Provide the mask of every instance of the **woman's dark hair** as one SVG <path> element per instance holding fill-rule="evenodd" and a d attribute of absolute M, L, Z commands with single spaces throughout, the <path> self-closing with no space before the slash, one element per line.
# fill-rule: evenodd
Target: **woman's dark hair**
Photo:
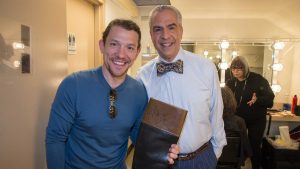
<path fill-rule="evenodd" d="M 131 20 L 123 19 L 113 19 L 106 28 L 104 32 L 103 31 L 102 39 L 105 46 L 106 40 L 113 26 L 118 26 L 123 28 L 129 31 L 135 31 L 138 35 L 138 48 L 142 47 L 141 46 L 141 32 L 139 27 L 136 23 Z"/>
<path fill-rule="evenodd" d="M 234 114 L 235 114 L 237 106 L 237 102 L 236 101 L 233 93 L 229 87 L 225 86 L 226 87 L 222 87 L 221 90 L 223 101 L 224 106 L 223 113 L 223 118 L 225 118 L 233 115 Z"/>

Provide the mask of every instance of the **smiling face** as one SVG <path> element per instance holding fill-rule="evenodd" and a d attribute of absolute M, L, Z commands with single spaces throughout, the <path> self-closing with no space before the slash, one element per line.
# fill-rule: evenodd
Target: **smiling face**
<path fill-rule="evenodd" d="M 177 17 L 175 12 L 171 10 L 167 9 L 163 10 L 155 13 L 152 15 L 150 23 L 150 32 L 152 41 L 156 49 L 161 57 L 168 61 L 172 61 L 176 56 L 177 55 L 180 48 L 180 44 L 182 37 L 183 30 L 182 26 Z"/>
<path fill-rule="evenodd" d="M 105 43 L 101 40 L 99 43 L 101 52 L 103 53 L 104 59 L 103 73 L 104 73 L 106 77 L 114 79 L 115 78 L 119 78 L 124 79 L 128 70 L 132 65 L 133 63 L 140 51 L 140 48 L 138 48 L 138 40 L 139 38 L 138 33 L 132 30 L 127 30 L 119 26 L 113 26 L 110 31 L 106 39 Z"/>

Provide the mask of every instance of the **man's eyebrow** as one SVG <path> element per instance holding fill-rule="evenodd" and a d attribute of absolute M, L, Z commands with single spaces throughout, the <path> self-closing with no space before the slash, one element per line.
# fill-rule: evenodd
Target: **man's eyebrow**
<path fill-rule="evenodd" d="M 172 23 L 166 26 L 168 27 L 172 27 L 173 26 L 177 27 L 177 24 L 176 23 Z M 153 28 L 162 28 L 164 26 L 154 25 Z"/>
<path fill-rule="evenodd" d="M 117 42 L 118 44 L 119 41 L 115 39 L 112 38 L 110 41 L 111 42 Z"/>
<path fill-rule="evenodd" d="M 133 43 L 129 43 L 128 45 L 127 43 L 127 46 L 136 47 L 139 45 Z"/>
<path fill-rule="evenodd" d="M 177 27 L 177 24 L 173 23 L 171 24 L 169 24 L 168 27 L 173 26 Z"/>
<path fill-rule="evenodd" d="M 162 28 L 162 26 L 156 25 L 154 25 L 153 28 Z"/>
<path fill-rule="evenodd" d="M 121 42 L 116 39 L 111 39 L 110 43 L 111 42 L 117 43 L 121 45 L 122 45 Z M 123 44 L 127 46 L 132 46 L 137 47 L 138 45 L 134 43 L 130 43 L 126 44 Z"/>

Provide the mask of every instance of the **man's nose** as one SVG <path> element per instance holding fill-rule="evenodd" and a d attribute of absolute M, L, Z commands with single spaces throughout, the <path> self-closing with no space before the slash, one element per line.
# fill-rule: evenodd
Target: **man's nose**
<path fill-rule="evenodd" d="M 119 57 L 120 58 L 124 58 L 126 55 L 126 48 L 122 46 L 121 46 L 119 50 L 119 55 L 118 53 Z"/>
<path fill-rule="evenodd" d="M 168 30 L 164 30 L 162 34 L 162 36 L 164 39 L 168 39 L 170 36 L 170 31 Z"/>

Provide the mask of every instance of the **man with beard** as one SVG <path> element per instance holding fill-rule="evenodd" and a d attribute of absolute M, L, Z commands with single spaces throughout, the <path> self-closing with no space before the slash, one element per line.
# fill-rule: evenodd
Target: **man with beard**
<path fill-rule="evenodd" d="M 47 163 L 48 169 L 98 169 L 103 168 L 126 169 L 125 161 L 129 135 L 134 144 L 135 143 L 139 126 L 141 121 L 143 111 L 148 101 L 146 91 L 143 85 L 127 75 L 127 71 L 132 65 L 140 51 L 141 32 L 139 27 L 133 21 L 117 19 L 110 22 L 103 34 L 102 39 L 99 43 L 100 49 L 103 54 L 104 65 L 98 68 L 74 73 L 64 79 L 60 85 L 53 103 L 46 133 L 46 147 Z M 168 158 L 170 164 L 175 163 L 173 159 L 177 158 L 178 146 L 172 144 Z"/>

